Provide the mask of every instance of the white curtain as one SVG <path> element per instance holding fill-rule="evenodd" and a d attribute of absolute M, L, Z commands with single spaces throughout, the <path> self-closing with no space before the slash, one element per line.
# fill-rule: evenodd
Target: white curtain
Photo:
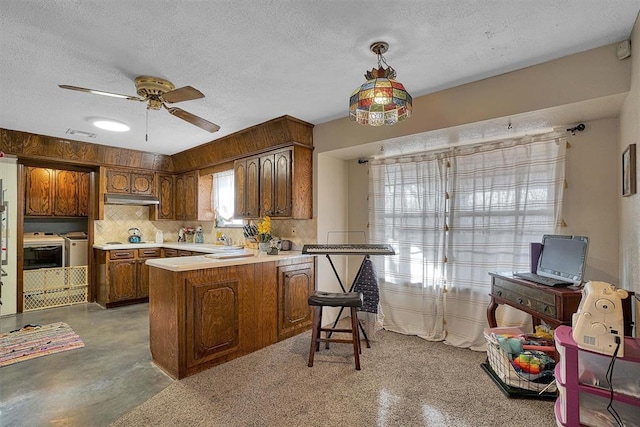
<path fill-rule="evenodd" d="M 386 329 L 402 333 L 417 335 L 429 340 L 442 340 L 451 345 L 479 350 L 486 348 L 482 330 L 487 327 L 486 310 L 490 300 L 490 271 L 526 271 L 529 265 L 529 242 L 540 242 L 543 234 L 555 232 L 561 217 L 566 142 L 553 133 L 541 137 L 496 142 L 410 157 L 370 162 L 370 237 L 373 243 L 390 243 L 396 250 L 397 256 L 373 257 L 379 274 L 381 304 Z M 511 325 L 524 323 L 528 319 L 520 311 L 499 310 L 500 321 Z"/>

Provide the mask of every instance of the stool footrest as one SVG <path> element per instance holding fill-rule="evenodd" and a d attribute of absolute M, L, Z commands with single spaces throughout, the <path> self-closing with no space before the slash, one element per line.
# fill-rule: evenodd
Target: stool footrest
<path fill-rule="evenodd" d="M 345 332 L 352 333 L 352 329 L 344 329 L 326 328 L 320 328 L 320 331 L 325 332 Z"/>
<path fill-rule="evenodd" d="M 337 339 L 333 338 L 329 339 L 324 338 L 320 338 L 316 340 L 319 342 L 324 342 L 343 343 L 353 343 L 353 340 L 351 339 Z"/>

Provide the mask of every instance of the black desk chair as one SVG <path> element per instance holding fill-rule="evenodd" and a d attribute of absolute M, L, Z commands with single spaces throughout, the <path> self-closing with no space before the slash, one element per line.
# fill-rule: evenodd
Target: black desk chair
<path fill-rule="evenodd" d="M 358 308 L 362 307 L 363 301 L 363 295 L 359 292 L 333 293 L 317 291 L 308 298 L 308 304 L 314 307 L 314 313 L 308 367 L 313 366 L 315 352 L 320 350 L 320 343 L 323 342 L 327 343 L 327 349 L 330 342 L 345 343 L 353 343 L 356 370 L 360 370 L 360 364 L 359 355 L 361 351 L 360 346 L 360 339 L 357 314 Z M 322 328 L 322 308 L 326 306 L 333 307 L 349 307 L 351 312 L 351 329 L 342 328 L 330 327 Z M 351 339 L 331 338 L 331 334 L 335 332 L 344 332 L 351 333 Z M 326 332 L 326 338 L 321 337 L 321 332 Z"/>

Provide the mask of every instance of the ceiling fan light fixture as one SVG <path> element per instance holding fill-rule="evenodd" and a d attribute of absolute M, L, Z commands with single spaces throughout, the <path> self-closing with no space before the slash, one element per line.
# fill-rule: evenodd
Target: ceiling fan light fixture
<path fill-rule="evenodd" d="M 388 49 L 388 43 L 382 41 L 371 44 L 370 49 L 378 57 L 378 67 L 366 72 L 364 76 L 367 81 L 351 93 L 349 104 L 349 119 L 360 124 L 374 126 L 393 125 L 409 118 L 412 112 L 412 97 L 406 90 L 403 84 L 395 80 L 397 71 L 388 65 L 383 55 Z M 383 64 L 388 68 L 383 68 Z"/>
<path fill-rule="evenodd" d="M 102 119 L 95 119 L 91 121 L 94 126 L 104 130 L 115 132 L 126 132 L 130 130 L 130 127 L 124 123 L 112 120 Z"/>

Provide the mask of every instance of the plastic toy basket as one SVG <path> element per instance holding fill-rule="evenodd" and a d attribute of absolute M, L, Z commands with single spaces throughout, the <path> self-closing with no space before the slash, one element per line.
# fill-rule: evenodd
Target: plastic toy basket
<path fill-rule="evenodd" d="M 535 382 L 527 378 L 526 374 L 522 374 L 517 371 L 512 364 L 509 355 L 504 352 L 497 340 L 493 334 L 507 333 L 508 334 L 521 334 L 524 332 L 517 328 L 492 328 L 484 331 L 484 335 L 487 343 L 487 356 L 489 365 L 499 379 L 508 386 L 537 392 L 552 393 L 556 393 L 557 389 L 555 381 L 551 383 L 545 383 Z"/>
<path fill-rule="evenodd" d="M 30 270 L 25 270 L 23 278 L 23 305 L 24 311 L 29 311 L 62 306 L 70 305 L 87 302 L 88 282 L 87 266 L 71 266 L 73 267 L 49 268 Z"/>

